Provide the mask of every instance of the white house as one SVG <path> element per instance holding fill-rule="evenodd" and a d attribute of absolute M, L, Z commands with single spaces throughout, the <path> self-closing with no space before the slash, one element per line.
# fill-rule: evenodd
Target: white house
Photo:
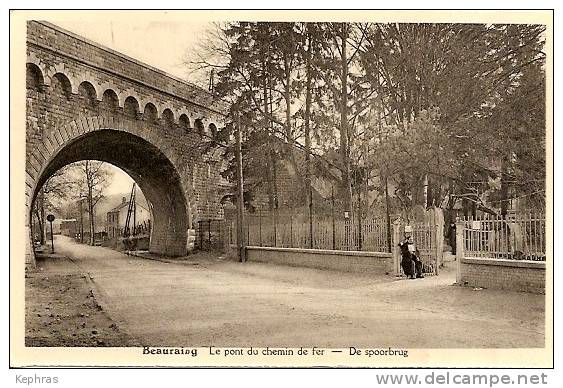
<path fill-rule="evenodd" d="M 119 205 L 107 212 L 106 227 L 106 231 L 109 239 L 118 237 L 123 234 L 123 228 L 125 227 L 129 205 L 129 201 L 127 201 L 126 197 L 122 197 L 122 201 Z M 132 211 L 129 227 L 132 233 L 133 226 L 135 221 L 135 226 L 147 226 L 150 222 L 151 217 L 150 215 L 150 211 L 136 201 L 133 213 Z"/>

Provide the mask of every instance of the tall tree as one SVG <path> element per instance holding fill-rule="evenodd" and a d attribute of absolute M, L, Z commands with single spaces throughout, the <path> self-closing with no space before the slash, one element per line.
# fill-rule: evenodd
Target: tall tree
<path fill-rule="evenodd" d="M 77 183 L 71 172 L 70 166 L 65 166 L 54 173 L 42 186 L 33 204 L 33 214 L 37 220 L 38 229 L 37 233 L 40 239 L 42 246 L 45 242 L 46 229 L 45 226 L 45 218 L 46 212 L 60 212 L 64 204 L 72 195 Z"/>
<path fill-rule="evenodd" d="M 501 128 L 488 118 L 499 116 L 503 106 L 520 106 L 514 92 L 527 76 L 527 69 L 540 79 L 543 59 L 543 26 L 516 25 L 416 24 L 377 24 L 370 28 L 362 55 L 362 64 L 373 88 L 377 88 L 380 99 L 380 116 L 385 119 L 383 124 L 394 126 L 410 141 L 400 147 L 409 151 L 403 162 L 411 168 L 410 178 L 404 177 L 398 181 L 404 188 L 413 187 L 414 191 L 407 190 L 408 196 L 425 205 L 440 204 L 446 194 L 455 194 L 482 207 L 483 194 L 488 191 L 488 179 L 501 178 L 501 182 L 510 182 L 510 161 L 513 150 L 505 140 L 511 137 L 512 125 L 520 115 L 504 115 L 504 124 Z M 413 133 L 425 120 L 416 122 L 421 113 L 434 111 L 433 134 L 424 147 L 409 147 L 416 137 Z M 542 106 L 544 99 L 527 99 L 521 94 L 520 101 L 534 102 L 534 106 Z M 500 190 L 505 205 L 509 191 L 506 183 Z M 427 195 L 421 195 L 424 180 L 429 182 Z M 429 148 L 434 150 L 434 159 L 428 159 Z M 545 132 L 545 121 L 538 126 Z M 390 155 L 379 153 L 379 157 Z"/>
<path fill-rule="evenodd" d="M 462 197 L 468 211 L 486 208 L 485 200 L 507 205 L 510 195 L 526 195 L 533 197 L 544 176 L 541 158 L 530 158 L 534 151 L 543 156 L 545 123 L 542 91 L 545 84 L 544 26 L 526 25 L 363 23 L 259 23 L 236 22 L 220 25 L 206 50 L 211 56 L 200 57 L 194 62 L 206 69 L 217 69 L 216 92 L 244 111 L 246 133 L 243 142 L 245 176 L 250 180 L 247 188 L 266 182 L 270 193 L 270 206 L 276 206 L 276 169 L 281 158 L 292 162 L 299 176 L 303 170 L 304 193 L 310 192 L 312 165 L 336 167 L 339 171 L 342 201 L 345 209 L 352 210 L 352 181 L 361 176 L 365 184 L 379 175 L 389 208 L 396 202 L 407 209 L 417 204 L 441 206 L 447 197 L 450 208 Z M 521 102 L 534 107 L 519 118 L 513 107 L 521 107 Z M 300 168 L 295 153 L 296 147 L 304 151 L 304 168 Z M 532 147 L 523 146 L 528 135 L 535 139 Z M 525 133 L 523 123 L 535 126 Z M 530 168 L 540 172 L 530 175 Z"/>
<path fill-rule="evenodd" d="M 89 160 L 78 162 L 77 167 L 81 175 L 79 183 L 79 200 L 83 199 L 86 201 L 89 218 L 90 240 L 89 242 L 91 246 L 95 244 L 95 207 L 97 204 L 104 196 L 104 191 L 110 183 L 109 179 L 110 177 L 109 173 L 105 167 L 104 162 Z"/>

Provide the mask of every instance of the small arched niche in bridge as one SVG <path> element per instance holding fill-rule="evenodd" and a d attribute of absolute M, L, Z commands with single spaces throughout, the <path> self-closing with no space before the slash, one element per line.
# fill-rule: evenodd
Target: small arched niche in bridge
<path fill-rule="evenodd" d="M 218 131 L 217 127 L 214 123 L 210 123 L 212 124 L 209 124 L 209 135 L 210 135 L 212 139 L 216 140 L 217 139 Z"/>
<path fill-rule="evenodd" d="M 194 125 L 196 132 L 197 133 L 202 136 L 205 135 L 205 127 L 202 120 L 201 119 L 197 119 L 194 121 Z"/>
<path fill-rule="evenodd" d="M 89 81 L 84 81 L 79 85 L 78 90 L 77 97 L 81 104 L 82 108 L 86 111 L 94 111 L 97 105 L 96 95 L 96 91 L 94 87 Z"/>
<path fill-rule="evenodd" d="M 119 107 L 119 100 L 117 94 L 114 90 L 110 89 L 108 89 L 104 91 L 102 99 L 101 106 L 102 111 L 114 113 L 118 111 Z"/>
<path fill-rule="evenodd" d="M 133 97 L 132 96 L 128 96 L 125 100 L 123 109 L 125 116 L 130 117 L 128 118 L 134 119 L 138 118 L 139 113 L 139 104 L 137 100 Z"/>
<path fill-rule="evenodd" d="M 143 114 L 143 118 L 146 122 L 153 123 L 153 124 L 157 122 L 158 118 L 158 113 L 157 109 L 154 104 L 153 104 L 149 102 L 145 106 Z"/>
<path fill-rule="evenodd" d="M 169 109 L 168 108 L 164 110 L 162 116 L 163 123 L 167 128 L 171 128 L 174 127 L 174 116 L 173 112 Z"/>
<path fill-rule="evenodd" d="M 181 114 L 179 118 L 179 125 L 182 130 L 186 133 L 190 132 L 191 128 L 190 123 L 190 121 L 187 115 L 185 114 Z"/>
<path fill-rule="evenodd" d="M 51 84 L 49 92 L 52 104 L 63 104 L 70 100 L 72 92 L 72 87 L 70 81 L 66 75 L 62 73 L 56 73 L 51 80 Z"/>
<path fill-rule="evenodd" d="M 180 177 L 171 161 L 156 147 L 147 141 L 128 132 L 108 129 L 101 129 L 88 132 L 71 141 L 58 152 L 48 163 L 40 175 L 35 186 L 31 203 L 35 201 L 38 192 L 48 178 L 57 171 L 68 164 L 84 160 L 96 160 L 109 163 L 121 169 L 134 179 L 151 205 L 153 224 L 149 251 L 169 256 L 184 256 L 187 252 L 187 231 L 190 226 L 189 206 Z"/>
<path fill-rule="evenodd" d="M 41 92 L 44 84 L 44 78 L 42 73 L 39 67 L 32 63 L 26 63 L 26 86 L 27 90 L 31 90 L 37 92 Z"/>

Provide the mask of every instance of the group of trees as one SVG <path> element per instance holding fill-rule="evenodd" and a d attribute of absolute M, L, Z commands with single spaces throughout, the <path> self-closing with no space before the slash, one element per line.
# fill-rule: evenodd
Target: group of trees
<path fill-rule="evenodd" d="M 35 219 L 37 227 L 37 233 L 41 244 L 45 243 L 46 230 L 45 225 L 46 213 L 52 212 L 66 218 L 77 218 L 79 223 L 81 235 L 84 236 L 83 226 L 86 212 L 88 218 L 89 240 L 90 245 L 94 245 L 95 225 L 95 207 L 103 197 L 103 192 L 110 183 L 111 174 L 106 163 L 98 161 L 87 160 L 67 165 L 60 169 L 47 180 L 39 191 L 33 205 L 32 215 Z"/>
<path fill-rule="evenodd" d="M 266 185 L 271 209 L 277 207 L 276 173 L 282 159 L 293 164 L 301 186 L 303 203 L 308 203 L 312 175 L 329 175 L 337 180 L 339 202 L 344 210 L 352 210 L 353 193 L 362 189 L 380 192 L 381 203 L 396 207 L 393 211 L 409 210 L 415 205 L 451 207 L 461 197 L 467 212 L 478 209 L 506 214 L 510 198 L 526 198 L 527 206 L 543 208 L 545 199 L 545 25 L 326 23 L 304 23 L 230 22 L 213 26 L 195 56 L 187 61 L 192 70 L 208 75 L 206 83 L 220 97 L 231 103 L 232 118 L 243 129 L 244 183 Z"/>

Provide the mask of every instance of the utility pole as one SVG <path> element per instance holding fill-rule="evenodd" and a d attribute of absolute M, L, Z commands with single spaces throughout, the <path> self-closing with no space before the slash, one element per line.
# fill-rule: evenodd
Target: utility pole
<path fill-rule="evenodd" d="M 136 184 L 134 184 L 133 193 L 133 234 L 137 233 L 136 232 L 136 224 L 137 226 L 136 219 Z"/>
<path fill-rule="evenodd" d="M 124 232 L 124 236 L 127 237 L 135 234 L 136 218 L 136 183 L 133 183 L 128 206 L 128 210 L 127 212 Z M 132 229 L 130 225 L 131 220 L 131 216 L 133 216 L 133 224 Z"/>
<path fill-rule="evenodd" d="M 243 177 L 242 152 L 242 137 L 241 120 L 238 112 L 235 112 L 235 138 L 236 142 L 235 147 L 236 171 L 237 181 L 237 243 L 239 262 L 243 262 L 246 261 L 246 252 L 243 229 L 244 215 L 244 201 L 243 194 L 244 196 Z"/>

